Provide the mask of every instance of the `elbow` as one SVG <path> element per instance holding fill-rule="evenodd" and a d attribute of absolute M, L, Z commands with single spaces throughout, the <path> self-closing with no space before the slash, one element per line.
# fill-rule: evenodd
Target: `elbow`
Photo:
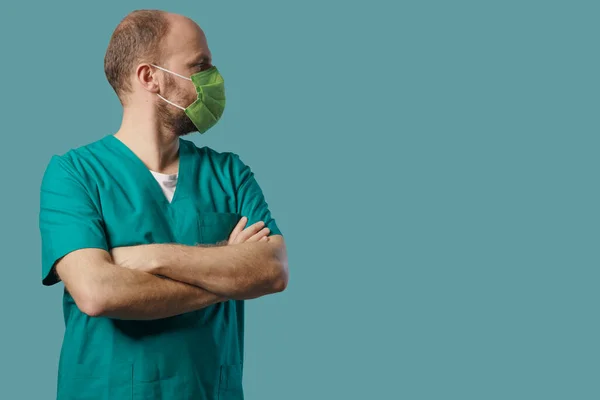
<path fill-rule="evenodd" d="M 282 292 L 287 288 L 289 279 L 289 273 L 287 253 L 286 246 L 281 235 L 272 236 L 272 241 L 276 244 L 272 248 L 273 273 L 272 276 L 272 288 L 274 292 Z"/>
<path fill-rule="evenodd" d="M 82 300 L 76 301 L 76 303 L 81 312 L 91 317 L 98 317 L 103 316 L 104 312 L 104 306 L 99 302 L 91 299 Z"/>
<path fill-rule="evenodd" d="M 86 302 L 81 304 L 82 305 L 78 308 L 85 314 L 86 314 L 91 317 L 100 317 L 104 315 L 104 309 L 101 304 L 93 302 Z"/>
<path fill-rule="evenodd" d="M 100 292 L 92 289 L 87 289 L 78 295 L 76 299 L 74 295 L 73 297 L 80 311 L 86 314 L 91 317 L 98 317 L 105 316 L 107 308 L 106 303 L 103 298 L 100 294 Z"/>
<path fill-rule="evenodd" d="M 289 271 L 288 267 L 287 262 L 278 262 L 274 269 L 275 271 L 273 275 L 272 284 L 272 288 L 273 292 L 282 292 L 286 289 L 288 285 L 289 275 Z"/>
<path fill-rule="evenodd" d="M 282 279 L 278 279 L 280 280 L 275 281 L 273 285 L 273 293 L 279 292 L 283 292 L 287 287 L 287 280 Z"/>

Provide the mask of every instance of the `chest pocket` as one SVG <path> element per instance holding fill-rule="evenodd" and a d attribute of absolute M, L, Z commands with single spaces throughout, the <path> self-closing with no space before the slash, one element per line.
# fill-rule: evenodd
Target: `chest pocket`
<path fill-rule="evenodd" d="M 227 240 L 234 228 L 241 218 L 241 214 L 233 213 L 209 212 L 207 213 L 202 213 L 199 218 L 199 224 L 201 240 L 201 244 L 215 244 L 219 242 Z"/>

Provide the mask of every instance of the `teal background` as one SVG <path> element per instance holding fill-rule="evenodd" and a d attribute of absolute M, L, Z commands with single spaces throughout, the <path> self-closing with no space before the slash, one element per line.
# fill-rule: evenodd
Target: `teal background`
<path fill-rule="evenodd" d="M 225 78 L 228 102 L 222 121 L 206 134 L 188 137 L 198 144 L 238 153 L 252 168 L 288 244 L 290 281 L 287 291 L 248 302 L 244 386 L 247 399 L 545 399 L 599 399 L 598 240 L 599 61 L 598 2 L 588 1 L 317 1 L 288 2 L 263 0 L 218 2 L 123 1 L 119 2 L 15 2 L 4 4 L 0 13 L 2 135 L 0 165 L 3 181 L 0 209 L 3 277 L 0 293 L 0 399 L 54 399 L 57 365 L 64 327 L 61 306 L 62 286 L 42 287 L 38 222 L 40 180 L 50 157 L 117 131 L 122 110 L 103 73 L 103 54 L 114 27 L 129 11 L 139 8 L 160 8 L 187 15 L 203 26 L 216 64 Z"/>

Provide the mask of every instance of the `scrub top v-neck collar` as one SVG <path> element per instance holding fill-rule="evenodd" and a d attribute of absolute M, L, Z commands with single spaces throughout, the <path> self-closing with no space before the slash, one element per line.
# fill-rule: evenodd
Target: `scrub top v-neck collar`
<path fill-rule="evenodd" d="M 105 140 L 110 146 L 115 148 L 135 163 L 138 171 L 134 171 L 144 182 L 154 194 L 154 195 L 163 205 L 170 206 L 189 195 L 187 187 L 191 154 L 191 150 L 188 145 L 188 142 L 179 137 L 179 157 L 178 180 L 171 203 L 166 197 L 162 189 L 150 170 L 136 154 L 123 142 L 112 134 L 105 136 Z"/>

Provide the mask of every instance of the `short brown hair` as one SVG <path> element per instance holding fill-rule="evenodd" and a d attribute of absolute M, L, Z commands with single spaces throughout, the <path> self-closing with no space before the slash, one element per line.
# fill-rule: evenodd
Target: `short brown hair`
<path fill-rule="evenodd" d="M 115 29 L 108 44 L 104 60 L 104 70 L 109 83 L 115 91 L 121 103 L 124 104 L 123 94 L 130 92 L 132 87 L 129 78 L 134 72 L 134 68 L 141 62 L 148 62 L 161 63 L 161 42 L 168 32 L 169 26 L 165 11 L 157 10 L 135 10 L 126 16 Z"/>

